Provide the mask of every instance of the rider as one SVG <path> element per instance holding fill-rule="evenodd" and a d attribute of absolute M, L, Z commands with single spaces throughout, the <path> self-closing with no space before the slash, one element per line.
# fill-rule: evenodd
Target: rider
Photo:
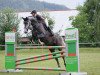
<path fill-rule="evenodd" d="M 38 15 L 36 10 L 33 10 L 31 13 L 34 18 L 35 16 L 38 22 L 43 24 L 44 28 L 50 32 L 52 37 L 54 35 L 50 28 L 46 25 L 44 18 L 42 16 Z"/>

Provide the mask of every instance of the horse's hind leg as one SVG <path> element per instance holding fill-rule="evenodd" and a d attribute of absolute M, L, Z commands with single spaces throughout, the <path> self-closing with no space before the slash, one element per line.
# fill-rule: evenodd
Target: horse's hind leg
<path fill-rule="evenodd" d="M 64 62 L 65 68 L 66 66 L 66 64 L 65 57 L 62 57 Z M 60 54 L 63 55 L 63 53 Z"/>
<path fill-rule="evenodd" d="M 65 67 L 66 67 L 66 64 L 65 57 L 62 57 Z M 64 53 L 61 53 L 61 55 L 64 55 Z M 59 49 L 60 52 L 62 49 Z"/>
<path fill-rule="evenodd" d="M 57 63 L 58 67 L 60 67 L 60 64 L 58 58 L 55 58 L 55 59 Z M 55 49 L 49 49 L 51 53 L 55 52 Z M 56 56 L 56 54 L 53 54 L 53 56 Z"/>

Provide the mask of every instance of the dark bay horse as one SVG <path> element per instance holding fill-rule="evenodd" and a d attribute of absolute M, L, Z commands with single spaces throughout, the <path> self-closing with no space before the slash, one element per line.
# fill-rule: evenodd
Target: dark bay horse
<path fill-rule="evenodd" d="M 35 35 L 36 38 L 37 36 L 38 40 L 39 38 L 41 42 L 42 42 L 47 46 L 65 46 L 65 42 L 64 42 L 63 38 L 56 34 L 53 35 L 55 36 L 51 36 L 49 31 L 47 29 L 46 31 L 42 23 L 40 23 L 35 19 L 37 18 L 31 17 L 25 17 L 27 18 L 23 18 L 24 22 L 24 33 L 27 33 L 29 28 L 32 32 L 32 35 Z M 57 63 L 58 67 L 60 67 L 60 62 L 59 64 L 58 58 L 55 58 L 55 59 Z M 55 52 L 57 50 L 55 49 L 49 49 L 51 53 Z M 65 67 L 66 66 L 65 62 L 65 58 L 63 57 L 62 56 L 64 63 Z M 58 48 L 59 51 L 61 51 L 65 49 Z M 52 55 L 55 56 L 56 56 L 56 54 Z M 60 54 L 63 55 L 63 53 Z M 33 36 L 33 38 L 34 38 L 34 37 Z"/>

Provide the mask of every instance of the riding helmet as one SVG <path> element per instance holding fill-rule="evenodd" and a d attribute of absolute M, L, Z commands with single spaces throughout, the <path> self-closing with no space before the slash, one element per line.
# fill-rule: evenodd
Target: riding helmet
<path fill-rule="evenodd" d="M 35 13 L 36 15 L 37 11 L 35 10 L 34 9 L 31 13 L 31 14 Z"/>

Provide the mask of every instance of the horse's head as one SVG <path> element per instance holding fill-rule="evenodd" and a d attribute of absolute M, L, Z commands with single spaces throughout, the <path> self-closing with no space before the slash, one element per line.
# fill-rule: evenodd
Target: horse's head
<path fill-rule="evenodd" d="M 23 18 L 24 22 L 24 33 L 27 33 L 28 31 L 28 29 L 36 31 L 39 33 L 40 36 L 43 36 L 41 35 L 40 34 L 43 34 L 44 35 L 46 31 L 42 23 L 39 23 L 35 17 L 29 16 L 30 17 Z"/>
<path fill-rule="evenodd" d="M 30 19 L 28 17 L 24 18 L 23 17 L 21 18 L 25 21 L 23 22 L 24 24 L 24 33 L 27 33 L 29 28 L 31 31 L 32 29 L 32 27 Z"/>

